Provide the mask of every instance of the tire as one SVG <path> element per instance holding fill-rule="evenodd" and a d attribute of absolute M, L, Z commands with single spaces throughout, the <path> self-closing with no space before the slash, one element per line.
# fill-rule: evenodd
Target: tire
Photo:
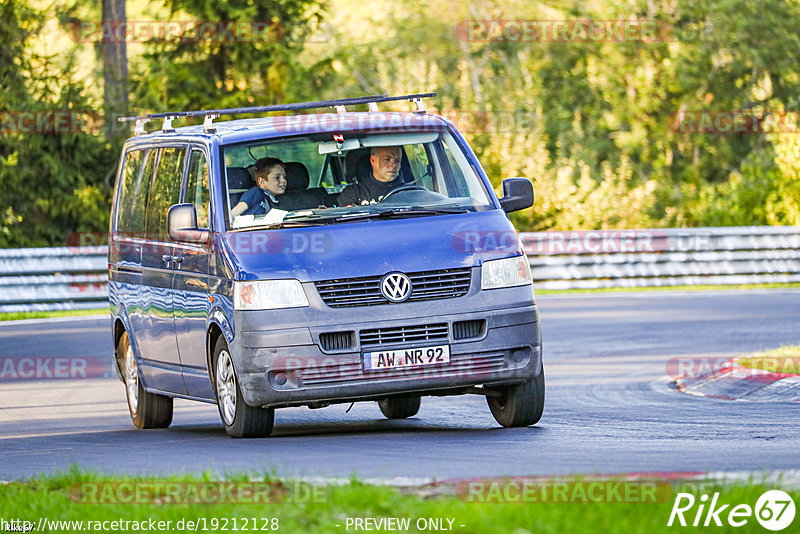
<path fill-rule="evenodd" d="M 504 427 L 522 427 L 536 424 L 542 416 L 545 399 L 545 381 L 544 368 L 542 367 L 540 374 L 531 381 L 498 389 L 502 396 L 486 396 L 487 402 L 492 413 L 497 422 Z"/>
<path fill-rule="evenodd" d="M 244 438 L 265 437 L 271 434 L 274 424 L 274 408 L 251 407 L 244 401 L 234 367 L 233 361 L 224 338 L 220 336 L 215 345 L 213 358 L 214 386 L 219 411 L 223 425 L 228 435 L 234 438 Z"/>
<path fill-rule="evenodd" d="M 417 414 L 421 405 L 421 400 L 420 396 L 402 396 L 390 397 L 377 402 L 384 416 L 389 419 L 401 419 L 410 417 Z"/>
<path fill-rule="evenodd" d="M 168 428 L 172 422 L 173 412 L 173 398 L 166 396 L 148 392 L 144 390 L 127 332 L 124 332 L 118 344 L 117 353 L 122 359 L 123 380 L 125 384 L 129 411 L 134 426 L 139 429 Z"/>

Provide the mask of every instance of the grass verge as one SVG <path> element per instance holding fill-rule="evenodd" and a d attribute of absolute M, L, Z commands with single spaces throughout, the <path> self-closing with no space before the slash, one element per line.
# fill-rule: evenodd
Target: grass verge
<path fill-rule="evenodd" d="M 790 284 L 757 284 L 735 285 L 714 285 L 654 287 L 614 288 L 580 289 L 555 290 L 536 289 L 537 294 L 542 295 L 608 293 L 655 291 L 679 291 L 702 290 L 738 290 L 761 289 L 777 289 L 800 288 L 800 282 Z M 0 321 L 61 317 L 82 316 L 104 314 L 109 312 L 108 308 L 97 308 L 99 309 L 19 312 L 0 313 Z"/>
<path fill-rule="evenodd" d="M 560 290 L 536 289 L 536 295 L 565 294 L 600 293 L 640 292 L 647 291 L 697 291 L 720 290 L 742 290 L 765 289 L 789 289 L 800 288 L 800 283 L 774 284 L 752 284 L 730 285 L 687 285 L 652 287 L 609 288 L 583 289 L 568 289 Z"/>
<path fill-rule="evenodd" d="M 778 349 L 751 354 L 737 359 L 738 364 L 744 367 L 752 369 L 759 369 L 777 373 L 800 374 L 800 346 L 796 345 L 779 347 Z"/>
<path fill-rule="evenodd" d="M 268 477 L 260 478 L 258 482 L 269 482 L 273 502 L 243 500 L 239 490 L 228 493 L 197 491 L 196 498 L 212 497 L 200 503 L 186 503 L 186 488 L 216 487 L 212 476 L 175 476 L 165 479 L 97 475 L 74 468 L 67 473 L 36 477 L 24 482 L 13 482 L 0 485 L 0 508 L 4 520 L 15 519 L 30 521 L 35 531 L 41 520 L 83 522 L 68 524 L 45 523 L 50 531 L 76 531 L 101 524 L 120 532 L 140 531 L 132 523 L 111 525 L 110 521 L 163 522 L 162 532 L 194 531 L 275 530 L 276 525 L 282 532 L 346 532 L 355 530 L 354 518 L 378 520 L 382 518 L 408 519 L 408 527 L 394 529 L 403 532 L 435 531 L 430 525 L 441 525 L 441 530 L 456 532 L 562 533 L 566 532 L 597 533 L 621 532 L 640 533 L 673 532 L 675 527 L 666 526 L 677 495 L 672 491 L 649 502 L 587 502 L 590 492 L 582 493 L 584 500 L 572 498 L 558 502 L 468 502 L 468 497 L 440 493 L 426 498 L 420 497 L 420 490 L 367 485 L 354 480 L 344 485 L 315 486 Z M 720 504 L 745 504 L 753 508 L 763 492 L 774 488 L 754 483 L 730 485 L 694 482 L 696 505 L 684 515 L 690 525 L 693 520 L 702 494 L 712 495 L 718 490 Z M 237 482 L 240 489 L 256 481 L 242 476 L 226 477 L 226 483 Z M 520 499 L 521 493 L 504 491 L 502 487 L 496 495 Z M 748 518 L 748 531 L 761 530 L 755 517 Z M 723 523 L 723 528 L 713 528 L 714 532 L 742 532 Z M 789 490 L 789 494 L 799 503 L 800 490 Z M 227 502 L 219 503 L 222 494 Z"/>
<path fill-rule="evenodd" d="M 14 312 L 0 313 L 0 321 L 46 318 L 81 316 L 96 315 L 109 314 L 109 308 L 99 308 L 97 309 L 75 310 L 41 311 L 19 312 Z"/>

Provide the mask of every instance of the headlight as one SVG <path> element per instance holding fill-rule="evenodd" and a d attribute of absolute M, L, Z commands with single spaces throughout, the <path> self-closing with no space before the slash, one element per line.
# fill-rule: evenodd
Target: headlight
<path fill-rule="evenodd" d="M 301 307 L 309 306 L 309 302 L 299 281 L 293 280 L 270 280 L 248 281 L 237 281 L 234 285 L 234 308 L 240 310 L 259 310 Z"/>
<path fill-rule="evenodd" d="M 482 268 L 481 286 L 483 290 L 490 289 L 519 286 L 532 283 L 530 267 L 525 255 L 504 259 L 487 261 L 483 263 Z"/>

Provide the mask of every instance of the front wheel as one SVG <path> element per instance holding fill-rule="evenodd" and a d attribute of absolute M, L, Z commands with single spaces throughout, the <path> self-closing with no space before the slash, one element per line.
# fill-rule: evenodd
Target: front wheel
<path fill-rule="evenodd" d="M 117 349 L 123 360 L 124 380 L 129 410 L 133 424 L 139 429 L 162 428 L 168 427 L 171 423 L 173 415 L 173 398 L 148 392 L 144 390 L 127 332 L 121 336 Z"/>
<path fill-rule="evenodd" d="M 386 418 L 391 419 L 399 419 L 411 417 L 417 414 L 421 405 L 421 400 L 420 396 L 401 396 L 391 397 L 378 401 L 380 409 Z"/>
<path fill-rule="evenodd" d="M 215 381 L 215 391 L 220 415 L 225 429 L 228 435 L 235 438 L 264 437 L 271 435 L 274 423 L 274 409 L 250 406 L 244 401 L 233 364 L 233 359 L 223 337 L 219 337 L 215 346 L 213 362 Z"/>
<path fill-rule="evenodd" d="M 492 414 L 498 423 L 505 427 L 522 427 L 536 424 L 542 416 L 545 398 L 545 381 L 544 368 L 542 367 L 540 374 L 532 380 L 524 383 L 505 387 L 495 390 L 499 395 L 487 395 L 486 399 Z"/>

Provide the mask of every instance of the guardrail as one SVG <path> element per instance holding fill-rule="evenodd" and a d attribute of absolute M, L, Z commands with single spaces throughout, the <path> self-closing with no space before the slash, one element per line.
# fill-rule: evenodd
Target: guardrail
<path fill-rule="evenodd" d="M 579 289 L 662 286 L 751 284 L 800 282 L 800 227 L 721 227 L 717 228 L 522 233 L 521 237 L 531 264 L 535 287 L 543 289 Z"/>
<path fill-rule="evenodd" d="M 714 285 L 800 282 L 800 227 L 727 227 L 688 229 L 580 231 L 524 233 L 520 235 L 531 265 L 536 287 L 542 289 L 578 289 L 691 285 Z M 107 304 L 107 248 L 100 246 L 0 250 L 0 312 L 101 308 Z M 503 237 L 481 232 L 484 248 L 499 247 Z"/>
<path fill-rule="evenodd" d="M 96 247 L 69 247 L 13 249 L 0 249 L 0 312 L 82 309 L 103 308 L 108 303 L 107 275 L 107 247 Z"/>

